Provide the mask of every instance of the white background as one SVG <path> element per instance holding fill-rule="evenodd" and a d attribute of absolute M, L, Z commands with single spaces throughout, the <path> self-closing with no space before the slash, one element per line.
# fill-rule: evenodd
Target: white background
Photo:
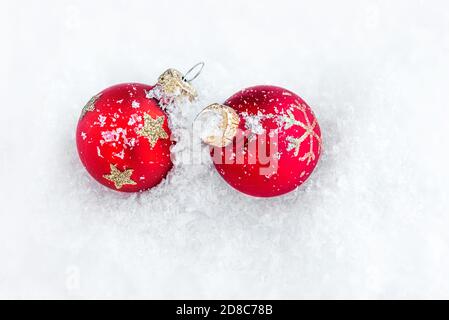
<path fill-rule="evenodd" d="M 449 298 L 448 102 L 449 92 L 449 7 L 447 1 L 196 1 L 0 1 L 0 297 L 6 298 Z M 203 73 L 195 83 L 201 96 L 197 103 L 184 109 L 180 126 L 188 128 L 195 114 L 210 102 L 221 102 L 239 89 L 256 84 L 272 84 L 285 87 L 301 95 L 315 111 L 323 133 L 324 153 L 311 179 L 296 192 L 276 199 L 253 199 L 237 193 L 225 184 L 210 165 L 178 165 L 165 183 L 142 195 L 117 194 L 91 180 L 78 159 L 74 137 L 81 108 L 92 95 L 115 83 L 133 81 L 154 84 L 159 74 L 170 66 L 184 71 L 201 59 L 207 63 Z M 174 151 L 182 154 L 189 146 L 180 142 Z"/>

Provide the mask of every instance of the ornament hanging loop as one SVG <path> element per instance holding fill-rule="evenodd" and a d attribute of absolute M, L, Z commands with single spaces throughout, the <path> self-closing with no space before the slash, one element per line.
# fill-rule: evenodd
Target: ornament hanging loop
<path fill-rule="evenodd" d="M 204 67 L 205 63 L 204 62 L 200 62 L 196 64 L 185 73 L 182 78 L 184 81 L 189 82 L 189 83 L 197 78 L 201 73 Z M 196 70 L 197 70 L 195 74 L 189 78 L 189 74 L 191 74 Z"/>

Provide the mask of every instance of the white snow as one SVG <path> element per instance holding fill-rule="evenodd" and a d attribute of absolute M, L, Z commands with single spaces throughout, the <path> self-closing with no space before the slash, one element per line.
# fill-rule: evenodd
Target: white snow
<path fill-rule="evenodd" d="M 264 117 L 264 115 L 260 112 L 256 115 L 245 115 L 243 116 L 245 120 L 245 128 L 249 130 L 251 133 L 258 134 L 262 134 L 266 131 L 265 130 L 262 125 L 261 121 Z"/>
<path fill-rule="evenodd" d="M 221 128 L 223 121 L 223 116 L 219 110 L 212 109 L 210 110 L 208 109 L 203 111 L 195 118 L 194 123 L 195 129 L 199 134 L 200 138 L 205 141 L 210 137 L 223 137 L 223 128 Z"/>
<path fill-rule="evenodd" d="M 449 4 L 443 0 L 419 0 L 270 1 L 266 0 L 204 1 L 36 1 L 20 2 L 5 0 L 0 11 L 0 107 L 0 297 L 55 298 L 449 298 L 449 145 L 447 140 L 449 115 Z M 317 170 L 298 191 L 276 199 L 253 199 L 236 192 L 225 183 L 210 163 L 189 165 L 191 122 L 202 108 L 214 102 L 220 103 L 242 88 L 259 84 L 271 84 L 284 87 L 302 96 L 316 114 L 323 133 L 323 154 Z M 195 104 L 183 106 L 172 123 L 179 141 L 174 148 L 176 168 L 160 186 L 142 194 L 121 194 L 102 187 L 90 177 L 78 159 L 74 133 L 82 107 L 94 94 L 111 85 L 124 82 L 155 83 L 159 75 L 170 66 L 185 71 L 198 61 L 206 61 L 204 72 L 193 82 L 201 97 Z M 207 155 L 206 149 L 194 150 L 193 156 Z"/>
<path fill-rule="evenodd" d="M 139 102 L 135 101 L 133 101 L 132 104 L 132 108 L 139 108 L 140 106 Z"/>

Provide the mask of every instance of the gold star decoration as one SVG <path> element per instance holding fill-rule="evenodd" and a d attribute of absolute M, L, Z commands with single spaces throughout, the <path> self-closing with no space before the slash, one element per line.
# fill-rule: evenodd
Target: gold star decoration
<path fill-rule="evenodd" d="M 303 104 L 291 105 L 299 110 L 303 113 L 306 123 L 296 120 L 294 116 L 290 110 L 287 111 L 288 117 L 284 117 L 285 127 L 283 128 L 287 129 L 295 125 L 299 126 L 305 130 L 302 136 L 298 138 L 287 137 L 289 144 L 286 151 L 295 150 L 294 155 L 298 157 L 299 150 L 302 142 L 309 138 L 310 144 L 310 150 L 298 159 L 301 161 L 307 160 L 307 164 L 309 164 L 311 160 L 314 160 L 316 156 L 313 150 L 314 142 L 314 138 L 316 138 L 319 144 L 318 149 L 318 153 L 321 147 L 321 139 L 317 133 L 314 130 L 317 124 L 316 118 L 311 124 L 306 111 L 306 106 Z"/>
<path fill-rule="evenodd" d="M 87 112 L 96 110 L 95 109 L 95 102 L 100 98 L 101 94 L 101 93 L 92 97 L 82 109 L 81 118 L 83 118 Z"/>
<path fill-rule="evenodd" d="M 136 132 L 140 135 L 147 138 L 152 148 L 153 148 L 159 139 L 167 139 L 168 135 L 162 127 L 164 122 L 165 116 L 160 116 L 154 119 L 146 113 L 144 113 L 144 126 Z"/>
<path fill-rule="evenodd" d="M 113 182 L 115 185 L 116 189 L 121 189 L 125 184 L 136 185 L 136 182 L 131 179 L 131 176 L 134 170 L 130 169 L 124 170 L 122 173 L 115 165 L 111 164 L 110 165 L 110 174 L 103 175 L 104 178 L 108 180 Z"/>

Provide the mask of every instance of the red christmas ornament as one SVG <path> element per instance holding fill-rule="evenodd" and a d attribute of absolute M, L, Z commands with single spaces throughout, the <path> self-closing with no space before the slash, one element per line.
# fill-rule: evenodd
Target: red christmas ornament
<path fill-rule="evenodd" d="M 233 95 L 222 105 L 211 105 L 202 112 L 218 110 L 221 116 L 219 122 L 220 135 L 214 134 L 202 138 L 205 142 L 214 146 L 211 152 L 216 169 L 226 182 L 236 189 L 248 195 L 259 197 L 270 197 L 277 196 L 290 192 L 306 181 L 317 164 L 321 151 L 321 132 L 316 119 L 310 107 L 297 95 L 292 92 L 282 88 L 273 86 L 255 86 L 241 91 Z"/>
<path fill-rule="evenodd" d="M 170 131 L 168 117 L 163 108 L 172 103 L 176 102 L 178 98 L 188 98 L 192 100 L 196 94 L 194 89 L 180 72 L 170 68 L 159 78 L 158 83 L 154 86 L 136 83 L 119 84 L 108 88 L 91 98 L 83 109 L 77 126 L 76 139 L 79 156 L 90 175 L 103 185 L 118 191 L 131 192 L 141 191 L 154 187 L 164 179 L 172 167 L 172 162 L 170 158 L 170 146 L 174 143 L 170 139 Z"/>

